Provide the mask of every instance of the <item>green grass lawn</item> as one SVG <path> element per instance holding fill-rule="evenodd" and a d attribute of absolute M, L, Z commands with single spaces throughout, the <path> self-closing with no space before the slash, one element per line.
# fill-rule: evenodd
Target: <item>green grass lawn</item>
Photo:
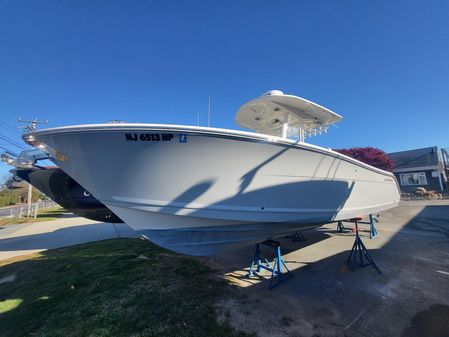
<path fill-rule="evenodd" d="M 64 215 L 64 214 L 68 212 L 64 209 L 58 206 L 58 207 L 49 208 L 44 210 L 39 211 L 35 220 L 34 216 L 29 218 L 25 217 L 19 218 L 6 218 L 0 219 L 0 226 L 15 224 L 31 223 L 35 222 L 46 221 L 54 220 Z"/>
<path fill-rule="evenodd" d="M 49 251 L 30 257 L 0 262 L 0 336 L 134 336 L 246 336 L 242 333 L 234 330 L 227 323 L 218 323 L 215 302 L 228 296 L 233 296 L 231 287 L 216 277 L 210 269 L 193 258 L 171 253 L 141 239 L 115 239 Z"/>

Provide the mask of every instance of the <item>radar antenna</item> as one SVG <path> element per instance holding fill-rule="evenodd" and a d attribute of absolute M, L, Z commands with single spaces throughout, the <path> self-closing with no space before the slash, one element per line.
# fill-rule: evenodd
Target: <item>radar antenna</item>
<path fill-rule="evenodd" d="M 18 127 L 23 129 L 23 132 L 31 132 L 36 131 L 38 123 L 39 124 L 48 124 L 48 120 L 43 121 L 39 121 L 36 117 L 32 120 L 23 120 L 20 116 L 17 122 L 28 123 L 30 124 L 25 126 L 20 127 Z"/>

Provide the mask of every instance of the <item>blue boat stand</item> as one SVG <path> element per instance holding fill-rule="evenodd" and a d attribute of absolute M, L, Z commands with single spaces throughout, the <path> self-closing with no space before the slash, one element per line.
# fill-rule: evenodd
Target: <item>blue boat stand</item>
<path fill-rule="evenodd" d="M 379 221 L 379 215 L 371 214 L 369 216 L 369 222 L 364 222 L 360 221 L 357 223 L 368 224 L 370 225 L 370 239 L 371 239 L 375 238 L 378 234 L 377 228 L 377 224 Z M 344 222 L 354 222 L 353 219 L 349 219 L 351 220 L 338 221 L 336 231 L 339 233 L 349 232 L 352 230 L 350 229 L 345 227 L 343 223 Z"/>
<path fill-rule="evenodd" d="M 349 267 L 353 272 L 357 266 L 361 268 L 371 265 L 376 269 L 379 274 L 381 274 L 380 270 L 373 259 L 370 255 L 367 249 L 359 235 L 358 224 L 358 218 L 351 219 L 355 224 L 356 238 L 347 261 Z"/>
<path fill-rule="evenodd" d="M 270 280 L 269 289 L 272 289 L 287 279 L 292 276 L 292 274 L 287 267 L 281 255 L 280 242 L 273 240 L 268 240 L 261 243 L 255 244 L 255 254 L 248 273 L 247 276 L 252 278 L 257 273 L 264 269 L 271 272 L 271 276 Z M 263 245 L 274 249 L 276 253 L 276 257 L 273 263 L 273 267 L 271 267 L 271 263 L 265 258 L 261 258 L 261 245 Z M 285 268 L 285 272 L 283 271 Z"/>
<path fill-rule="evenodd" d="M 378 235 L 377 228 L 376 226 L 379 221 L 378 217 L 380 216 L 378 215 L 371 214 L 369 217 L 370 221 L 370 239 L 372 239 L 376 237 Z"/>

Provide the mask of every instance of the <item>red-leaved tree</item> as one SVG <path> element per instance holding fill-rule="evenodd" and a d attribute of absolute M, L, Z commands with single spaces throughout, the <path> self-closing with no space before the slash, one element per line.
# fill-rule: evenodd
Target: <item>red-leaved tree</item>
<path fill-rule="evenodd" d="M 344 149 L 334 149 L 334 151 L 338 152 L 365 163 L 378 168 L 391 172 L 394 168 L 394 164 L 393 160 L 388 157 L 385 152 L 379 149 L 371 147 L 354 147 L 356 148 Z"/>

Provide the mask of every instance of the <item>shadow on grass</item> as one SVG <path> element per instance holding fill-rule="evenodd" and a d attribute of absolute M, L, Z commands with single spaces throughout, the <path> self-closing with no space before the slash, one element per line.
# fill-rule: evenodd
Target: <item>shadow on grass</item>
<path fill-rule="evenodd" d="M 224 281 L 213 277 L 211 270 L 193 258 L 173 254 L 141 239 L 121 239 L 103 241 L 45 252 L 34 258 L 3 265 L 0 269 L 0 280 L 10 280 L 0 284 L 0 323 L 2 336 L 23 336 L 31 334 L 35 336 L 55 336 L 68 335 L 87 336 L 245 336 L 230 327 L 227 323 L 218 323 L 214 306 L 217 300 L 229 295 L 231 290 Z"/>
<path fill-rule="evenodd" d="M 36 218 L 34 218 L 34 212 L 29 218 L 25 216 L 20 218 L 6 218 L 0 219 L 0 226 L 5 225 L 25 224 L 29 224 L 37 222 L 55 220 L 61 218 L 66 218 L 77 217 L 73 213 L 69 213 L 64 209 L 59 208 L 55 210 L 45 210 L 37 214 Z"/>
<path fill-rule="evenodd" d="M 63 209 L 59 209 L 59 210 L 46 211 L 46 212 L 38 214 L 37 217 L 37 218 L 41 219 L 50 218 L 72 217 L 76 217 L 77 216 L 72 213 L 69 213 L 67 210 Z"/>

